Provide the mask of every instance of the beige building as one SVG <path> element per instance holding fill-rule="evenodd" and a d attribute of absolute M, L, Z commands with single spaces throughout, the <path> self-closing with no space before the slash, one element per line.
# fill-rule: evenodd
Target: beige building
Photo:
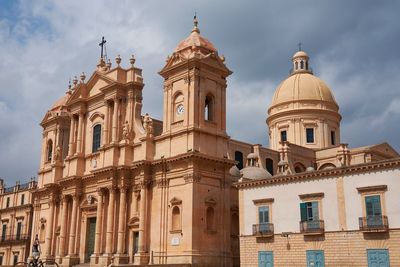
<path fill-rule="evenodd" d="M 32 192 L 36 187 L 36 182 L 33 180 L 27 183 L 21 184 L 18 181 L 15 186 L 5 187 L 4 181 L 0 178 L 0 216 L 1 224 L 0 247 L 0 265 L 12 265 L 19 261 L 23 261 L 29 256 L 30 238 L 33 212 L 32 197 Z"/>
<path fill-rule="evenodd" d="M 247 167 L 237 172 L 239 195 L 240 227 L 240 260 L 242 266 L 390 266 L 400 266 L 400 213 L 398 197 L 400 193 L 400 158 L 398 153 L 386 143 L 350 149 L 347 144 L 340 143 L 340 120 L 339 107 L 332 92 L 326 84 L 312 73 L 309 63 L 309 56 L 303 51 L 299 51 L 292 57 L 293 67 L 290 75 L 277 88 L 268 111 L 269 144 L 271 149 L 279 151 L 279 158 L 277 174 L 273 176 L 264 170 L 262 164 L 265 157 L 257 153 L 247 154 Z"/>

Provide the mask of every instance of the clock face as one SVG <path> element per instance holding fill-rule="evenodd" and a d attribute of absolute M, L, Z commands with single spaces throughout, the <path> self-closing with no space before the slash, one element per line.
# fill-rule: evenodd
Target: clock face
<path fill-rule="evenodd" d="M 181 104 L 180 103 L 177 107 L 176 112 L 179 116 L 180 115 L 184 113 L 184 106 Z"/>

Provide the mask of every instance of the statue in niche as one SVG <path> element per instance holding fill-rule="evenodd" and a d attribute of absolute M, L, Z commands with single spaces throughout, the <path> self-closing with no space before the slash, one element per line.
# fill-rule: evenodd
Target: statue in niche
<path fill-rule="evenodd" d="M 128 121 L 125 121 L 124 126 L 123 124 L 123 129 L 122 136 L 123 134 L 123 139 L 127 140 L 129 137 L 129 125 Z"/>
<path fill-rule="evenodd" d="M 61 150 L 60 146 L 57 146 L 55 152 L 55 161 L 57 161 L 61 160 Z"/>

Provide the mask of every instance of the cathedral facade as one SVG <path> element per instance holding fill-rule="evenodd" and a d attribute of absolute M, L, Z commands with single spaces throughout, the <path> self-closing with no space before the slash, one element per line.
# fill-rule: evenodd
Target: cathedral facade
<path fill-rule="evenodd" d="M 143 265 L 154 264 L 188 264 L 194 266 L 239 266 L 238 213 L 238 193 L 233 184 L 237 179 L 230 174 L 229 170 L 235 163 L 229 152 L 230 139 L 226 132 L 226 79 L 231 73 L 211 42 L 201 36 L 195 20 L 193 29 L 188 37 L 180 42 L 159 73 L 164 79 L 163 93 L 164 97 L 163 121 L 156 120 L 147 114 L 142 114 L 142 93 L 144 86 L 141 69 L 136 67 L 134 57 L 130 58 L 128 68 L 122 68 L 120 56 L 115 59 L 115 67 L 101 58 L 94 73 L 87 79 L 84 73 L 74 80 L 64 97 L 57 101 L 46 114 L 41 124 L 43 128 L 42 153 L 38 181 L 38 188 L 34 193 L 34 216 L 32 239 L 37 235 L 41 241 L 42 256 L 55 260 L 63 266 L 87 263 L 94 266 L 108 266 L 111 262 L 116 265 L 123 264 Z"/>

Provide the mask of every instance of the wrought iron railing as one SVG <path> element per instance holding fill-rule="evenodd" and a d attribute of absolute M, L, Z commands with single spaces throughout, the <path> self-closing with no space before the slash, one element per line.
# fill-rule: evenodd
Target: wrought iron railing
<path fill-rule="evenodd" d="M 300 232 L 303 233 L 307 233 L 314 234 L 323 233 L 324 231 L 324 221 L 322 220 L 312 220 L 308 221 L 300 221 Z"/>
<path fill-rule="evenodd" d="M 4 188 L 4 193 L 10 193 L 14 191 L 14 186 L 10 187 L 8 187 Z"/>
<path fill-rule="evenodd" d="M 385 231 L 389 229 L 388 221 L 388 217 L 387 216 L 379 215 L 375 215 L 373 216 L 360 217 L 359 220 L 359 226 L 361 231 Z"/>
<path fill-rule="evenodd" d="M 0 244 L 3 243 L 17 242 L 21 241 L 25 241 L 30 239 L 30 236 L 26 234 L 20 234 L 18 235 L 1 235 L 0 238 Z"/>
<path fill-rule="evenodd" d="M 19 185 L 19 190 L 22 190 L 29 189 L 30 183 L 29 181 L 28 183 L 24 183 Z"/>
<path fill-rule="evenodd" d="M 274 234 L 274 225 L 271 223 L 263 223 L 261 224 L 254 224 L 253 227 L 253 235 L 256 236 L 270 236 Z"/>

